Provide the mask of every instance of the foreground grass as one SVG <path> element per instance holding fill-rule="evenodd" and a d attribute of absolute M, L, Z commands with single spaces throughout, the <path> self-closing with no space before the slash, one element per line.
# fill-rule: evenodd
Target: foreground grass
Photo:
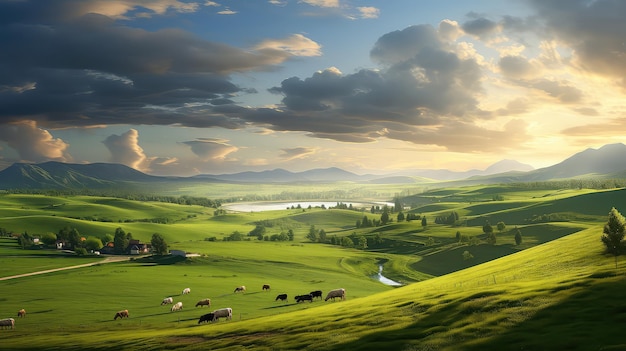
<path fill-rule="evenodd" d="M 150 299 L 136 298 L 136 305 L 154 312 L 144 315 L 133 314 L 130 319 L 114 322 L 111 315 L 102 311 L 112 298 L 122 301 L 121 293 L 128 297 L 146 295 L 144 287 L 150 281 L 150 290 L 165 292 L 172 286 L 182 286 L 184 279 L 207 280 L 206 291 L 233 272 L 234 262 L 223 263 L 223 277 L 217 277 L 221 263 L 184 267 L 166 266 L 178 272 L 166 273 L 159 267 L 159 275 L 168 277 L 166 283 L 150 274 L 151 266 L 143 267 L 143 279 L 127 264 L 80 270 L 67 277 L 69 281 L 91 275 L 100 277 L 106 284 L 99 287 L 84 286 L 80 291 L 53 291 L 54 279 L 49 280 L 48 301 L 42 304 L 39 312 L 17 321 L 17 329 L 2 332 L 1 349 L 132 350 L 239 350 L 243 349 L 266 350 L 484 350 L 557 349 L 580 350 L 618 348 L 625 346 L 620 328 L 626 317 L 626 311 L 621 305 L 621 293 L 626 286 L 623 261 L 616 270 L 613 257 L 604 257 L 599 239 L 599 227 L 591 228 L 527 250 L 468 269 L 400 288 L 378 292 L 371 291 L 358 297 L 348 296 L 347 301 L 278 307 L 265 292 L 256 292 L 244 295 L 223 294 L 224 303 L 236 306 L 234 320 L 197 326 L 199 310 L 171 313 L 151 304 L 161 295 L 157 293 Z M 37 321 L 58 303 L 51 296 L 73 301 L 66 316 L 51 324 Z M 252 307 L 276 310 L 273 314 L 256 313 Z M 237 312 L 245 308 L 254 311 L 237 319 Z M 101 291 L 104 286 L 116 286 L 117 295 L 111 290 Z M 242 300 L 254 300 L 247 308 Z M 24 288 L 29 281 L 22 281 L 17 284 Z M 42 281 L 38 278 L 31 284 L 40 285 Z M 179 282 L 171 284 L 177 274 Z M 185 269 L 187 277 L 179 276 Z M 359 289 L 353 285 L 348 291 Z M 85 323 L 76 325 L 78 319 Z M 66 324 L 65 319 L 74 321 Z"/>

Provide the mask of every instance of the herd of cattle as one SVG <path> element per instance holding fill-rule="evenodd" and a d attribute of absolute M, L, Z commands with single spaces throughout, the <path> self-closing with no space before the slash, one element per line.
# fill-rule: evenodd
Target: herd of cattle
<path fill-rule="evenodd" d="M 217 309 L 200 317 L 197 324 L 217 322 L 220 318 L 232 319 L 232 309 L 231 307 Z M 307 301 L 311 302 L 317 298 L 321 299 L 323 294 L 321 290 L 317 290 L 303 295 L 296 295 L 294 299 L 296 303 Z M 345 289 L 342 288 L 329 291 L 324 301 L 339 299 L 344 300 L 346 295 Z M 183 303 L 179 301 L 175 303 L 173 297 L 167 297 L 162 300 L 161 305 L 172 305 L 170 312 L 181 311 L 183 308 Z M 5 329 L 15 329 L 15 318 L 5 318 L 0 320 L 0 328 Z M 126 318 L 130 318 L 129 310 L 125 309 L 116 312 L 114 316 L 114 320 Z M 195 307 L 211 306 L 211 301 L 208 297 L 200 300 L 196 303 Z M 276 296 L 275 301 L 288 301 L 288 295 L 283 293 Z M 246 286 L 239 286 L 235 288 L 234 293 L 246 293 Z M 20 309 L 16 315 L 21 318 L 26 316 L 26 310 Z M 186 288 L 182 291 L 182 295 L 186 295 L 191 293 L 190 288 Z M 270 286 L 266 284 L 262 287 L 262 291 L 270 291 Z"/>
<path fill-rule="evenodd" d="M 232 320 L 232 308 L 228 307 L 214 310 L 212 312 L 201 315 L 197 324 L 217 322 L 220 318 L 225 318 L 228 320 Z M 316 298 L 321 299 L 323 294 L 321 290 L 317 290 L 303 295 L 295 295 L 295 302 L 298 303 L 305 301 L 311 302 Z M 171 312 L 179 311 L 183 309 L 183 304 L 181 301 L 174 303 L 173 297 L 167 297 L 162 300 L 161 305 L 173 305 L 170 309 Z M 333 301 L 337 298 L 344 300 L 346 295 L 344 288 L 331 290 L 326 296 L 325 301 L 332 299 Z M 211 302 L 210 298 L 205 298 L 200 300 L 196 303 L 195 307 L 211 306 Z M 118 318 L 128 318 L 129 316 L 128 310 L 117 311 L 115 315 L 114 320 Z M 274 301 L 288 301 L 288 294 L 278 294 Z M 233 293 L 246 293 L 246 287 L 244 286 L 237 286 Z M 190 288 L 185 288 L 182 293 L 182 295 L 190 294 Z M 262 288 L 263 291 L 270 291 L 270 286 L 266 284 Z"/>
<path fill-rule="evenodd" d="M 15 327 L 15 319 L 13 318 L 3 318 L 5 319 L 0 319 L 0 328 L 5 329 L 14 329 Z M 25 309 L 20 309 L 17 314 L 17 317 L 21 318 L 26 316 L 26 312 Z"/>

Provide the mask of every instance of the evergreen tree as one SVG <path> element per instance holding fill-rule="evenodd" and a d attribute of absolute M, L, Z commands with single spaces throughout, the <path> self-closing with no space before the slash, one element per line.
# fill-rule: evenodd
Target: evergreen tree
<path fill-rule="evenodd" d="M 383 209 L 383 213 L 381 214 L 381 218 L 380 220 L 382 225 L 386 225 L 389 221 L 389 210 L 388 206 L 385 205 Z"/>
<path fill-rule="evenodd" d="M 318 232 L 318 241 L 321 243 L 326 243 L 327 241 L 327 236 L 326 232 L 322 229 L 321 228 Z"/>
<path fill-rule="evenodd" d="M 317 242 L 318 238 L 318 232 L 314 225 L 311 225 L 308 233 L 306 237 L 308 239 L 312 242 Z"/>
<path fill-rule="evenodd" d="M 427 225 L 427 221 L 426 216 L 423 216 L 421 222 L 422 227 L 426 227 Z"/>
<path fill-rule="evenodd" d="M 121 254 L 125 253 L 129 240 L 128 242 L 127 236 L 124 230 L 120 227 L 119 227 L 115 230 L 114 239 L 114 252 L 117 254 Z"/>
<path fill-rule="evenodd" d="M 603 229 L 603 234 L 601 238 L 606 247 L 606 251 L 616 256 L 623 252 L 625 246 L 624 242 L 625 228 L 625 219 L 618 210 L 613 207 L 609 213 L 608 220 Z"/>

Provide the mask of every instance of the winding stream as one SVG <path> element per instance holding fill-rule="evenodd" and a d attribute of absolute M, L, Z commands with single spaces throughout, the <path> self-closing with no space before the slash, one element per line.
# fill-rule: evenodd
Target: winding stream
<path fill-rule="evenodd" d="M 382 275 L 383 267 L 382 265 L 379 265 L 379 270 L 378 274 L 373 276 L 373 278 L 377 280 L 386 285 L 393 286 L 402 286 L 403 284 L 399 282 L 394 281 Z"/>

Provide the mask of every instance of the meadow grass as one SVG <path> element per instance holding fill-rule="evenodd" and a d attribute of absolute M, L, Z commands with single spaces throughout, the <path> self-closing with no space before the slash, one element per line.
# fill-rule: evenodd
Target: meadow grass
<path fill-rule="evenodd" d="M 430 217 L 454 208 L 474 216 L 475 226 L 420 225 L 419 221 L 395 223 L 376 228 L 348 228 L 362 213 L 346 211 L 275 211 L 214 216 L 210 210 L 169 224 L 147 223 L 104 223 L 79 221 L 88 228 L 121 226 L 146 241 L 154 231 L 164 232 L 172 247 L 201 255 L 183 260 L 148 258 L 4 281 L 0 317 L 13 316 L 20 307 L 28 310 L 27 318 L 17 320 L 17 329 L 0 331 L 0 349 L 131 350 L 242 350 L 418 350 L 623 349 L 620 327 L 626 318 L 619 298 L 626 284 L 623 259 L 605 255 L 600 237 L 609 208 L 626 206 L 622 191 L 566 191 L 555 195 L 533 190 L 525 198 L 523 190 L 511 188 L 470 187 L 441 191 L 437 196 L 477 198 L 497 194 L 514 194 L 515 199 L 478 205 L 467 202 L 451 203 L 422 213 Z M 361 250 L 309 243 L 304 238 L 310 225 L 344 234 L 373 235 L 379 232 L 386 240 L 385 246 Z M 226 236 L 231 230 L 250 231 L 259 220 L 282 223 L 270 229 L 279 231 L 281 225 L 293 226 L 297 235 L 294 242 L 245 241 L 241 242 L 206 241 L 207 236 Z M 454 233 L 480 237 L 484 220 L 507 222 L 507 231 L 498 234 L 497 246 L 458 244 Z M 192 307 L 197 300 L 210 296 L 214 307 L 233 307 L 234 320 L 198 325 L 197 318 L 209 310 Z M 291 296 L 319 289 L 325 291 L 340 286 L 348 291 L 348 301 L 294 303 Z M 525 220 L 541 213 L 569 213 L 572 219 L 566 222 L 530 223 Z M 387 287 L 371 277 L 383 263 L 385 275 L 411 284 L 398 288 Z M 173 312 L 158 303 L 167 295 L 185 304 L 182 312 Z M 132 318 L 113 321 L 114 312 L 127 307 Z M 514 245 L 513 230 L 516 226 L 523 232 L 524 244 Z M 287 303 L 274 300 L 276 294 L 285 292 L 291 297 Z M 245 294 L 232 293 L 238 284 L 249 287 Z M 474 257 L 467 262 L 461 252 L 470 251 Z M 181 296 L 182 288 L 190 287 L 193 294 Z M 260 290 L 263 283 L 273 286 L 270 292 Z M 15 223 L 2 218 L 0 228 Z M 0 247 L 0 256 L 15 249 Z M 19 200 L 6 205 L 19 208 Z M 179 216 L 175 208 L 170 216 Z"/>

